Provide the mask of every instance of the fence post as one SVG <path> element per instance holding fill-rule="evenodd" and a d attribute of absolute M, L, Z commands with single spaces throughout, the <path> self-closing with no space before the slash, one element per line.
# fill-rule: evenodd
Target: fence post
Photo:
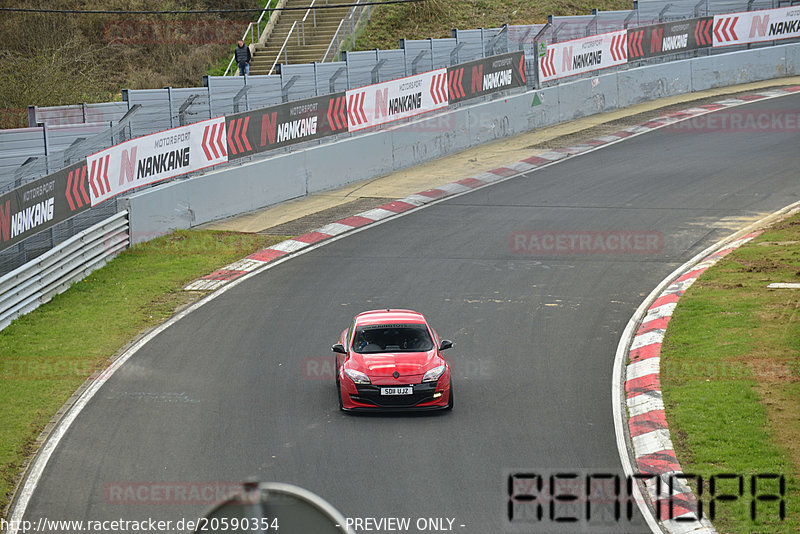
<path fill-rule="evenodd" d="M 172 92 L 172 87 L 167 87 L 168 93 L 168 103 L 169 107 L 170 123 L 170 127 L 173 128 L 174 126 L 174 121 L 173 117 L 174 115 L 173 111 Z"/>
<path fill-rule="evenodd" d="M 46 174 L 50 174 L 49 163 L 49 158 L 50 154 L 49 152 L 49 148 L 48 127 L 46 122 L 41 123 L 43 136 L 44 152 Z"/>

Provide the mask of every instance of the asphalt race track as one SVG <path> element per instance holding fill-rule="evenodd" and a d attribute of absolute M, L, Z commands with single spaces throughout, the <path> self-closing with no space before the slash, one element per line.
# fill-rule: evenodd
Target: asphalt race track
<path fill-rule="evenodd" d="M 622 329 L 645 295 L 679 264 L 750 220 L 800 199 L 800 134 L 767 129 L 744 132 L 661 129 L 468 194 L 453 198 L 348 236 L 283 263 L 245 281 L 166 329 L 111 377 L 76 420 L 52 456 L 27 510 L 26 519 L 178 519 L 198 516 L 204 503 L 177 504 L 153 499 L 119 504 L 108 489 L 133 484 L 238 481 L 249 477 L 295 484 L 321 495 L 348 517 L 411 517 L 412 533 L 418 518 L 451 518 L 455 532 L 482 534 L 498 532 L 601 531 L 601 525 L 584 520 L 566 525 L 547 519 L 512 524 L 506 519 L 508 472 L 621 473 L 612 420 L 611 391 L 612 362 Z M 457 343 L 447 354 L 455 366 L 455 410 L 451 413 L 390 416 L 349 416 L 337 410 L 330 346 L 355 313 L 390 306 L 421 310 L 441 335 Z M 646 253 L 587 251 L 565 254 L 514 251 L 512 233 L 523 231 L 543 236 L 576 231 L 628 231 L 663 237 L 663 245 Z M 800 112 L 800 94 L 737 107 L 732 111 Z M 613 526 L 612 531 L 644 532 L 647 526 L 638 514 Z"/>

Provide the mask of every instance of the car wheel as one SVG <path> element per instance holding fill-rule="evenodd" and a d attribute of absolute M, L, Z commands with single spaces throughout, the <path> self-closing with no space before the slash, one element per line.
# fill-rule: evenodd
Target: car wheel
<path fill-rule="evenodd" d="M 450 387 L 448 404 L 447 405 L 446 410 L 452 410 L 453 408 L 453 388 L 452 383 L 451 381 Z"/>
<path fill-rule="evenodd" d="M 338 380 L 337 381 L 337 387 L 338 405 L 340 410 L 344 412 L 343 402 L 342 397 L 341 386 Z"/>

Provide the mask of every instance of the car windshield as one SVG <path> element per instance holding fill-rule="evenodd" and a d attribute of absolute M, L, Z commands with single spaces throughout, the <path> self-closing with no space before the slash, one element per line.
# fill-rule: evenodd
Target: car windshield
<path fill-rule="evenodd" d="M 362 353 L 405 352 L 419 352 L 432 350 L 433 344 L 428 330 L 424 324 L 391 324 L 387 325 L 365 325 L 357 327 L 352 347 L 355 352 Z"/>

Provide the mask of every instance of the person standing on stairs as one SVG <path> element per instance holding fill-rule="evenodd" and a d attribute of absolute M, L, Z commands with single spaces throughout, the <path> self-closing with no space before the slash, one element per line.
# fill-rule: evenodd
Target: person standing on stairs
<path fill-rule="evenodd" d="M 252 57 L 249 47 L 244 45 L 244 41 L 240 39 L 237 47 L 235 51 L 235 59 L 239 68 L 239 76 L 249 75 L 250 62 Z"/>

